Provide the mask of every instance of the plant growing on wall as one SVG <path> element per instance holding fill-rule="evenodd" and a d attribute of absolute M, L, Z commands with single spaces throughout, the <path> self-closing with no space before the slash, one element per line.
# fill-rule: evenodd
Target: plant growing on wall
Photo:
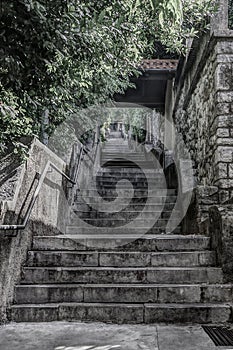
<path fill-rule="evenodd" d="M 51 1 L 43 0 L 2 0 L 0 7 L 0 63 L 1 69 L 0 104 L 0 131 L 1 153 L 10 147 L 16 150 L 20 148 L 20 136 L 35 135 L 40 136 L 45 112 L 48 114 L 48 123 L 42 127 L 47 133 L 51 134 L 55 128 L 69 116 L 74 114 L 78 107 L 85 107 L 95 104 L 103 104 L 116 93 L 122 93 L 131 85 L 130 78 L 138 74 L 138 63 L 146 56 L 152 55 L 155 40 L 159 40 L 171 50 L 181 52 L 184 48 L 183 38 L 194 32 L 194 27 L 199 28 L 203 18 L 209 15 L 213 8 L 210 1 L 204 0 L 191 1 L 169 0 L 146 1 L 134 0 L 55 0 Z M 177 2 L 177 6 L 173 6 L 173 2 Z"/>

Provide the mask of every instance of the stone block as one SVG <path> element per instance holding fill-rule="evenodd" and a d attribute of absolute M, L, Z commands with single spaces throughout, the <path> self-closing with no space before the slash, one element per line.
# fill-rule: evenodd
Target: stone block
<path fill-rule="evenodd" d="M 209 248 L 210 241 L 208 237 L 196 236 L 191 236 L 180 236 L 179 237 L 175 236 L 165 236 L 161 239 L 157 239 L 156 248 L 157 251 L 190 251 L 205 250 Z"/>
<path fill-rule="evenodd" d="M 33 240 L 33 249 L 36 250 L 49 250 L 47 251 L 56 250 L 85 250 L 86 248 L 86 240 L 81 238 L 78 239 L 74 237 L 65 237 L 61 235 L 62 236 L 51 236 L 53 237 L 47 236 L 35 236 Z"/>
<path fill-rule="evenodd" d="M 73 285 L 19 285 L 21 286 L 16 286 L 15 291 L 15 302 L 19 304 L 36 304 L 51 303 L 74 302 L 83 302 L 83 289 L 81 285 L 77 286 Z"/>
<path fill-rule="evenodd" d="M 216 163 L 221 162 L 229 162 L 229 163 L 233 162 L 233 146 L 218 146 L 215 153 L 215 161 Z"/>
<path fill-rule="evenodd" d="M 231 104 L 229 103 L 217 103 L 215 113 L 216 111 L 216 115 L 220 115 L 229 114 L 231 113 Z"/>
<path fill-rule="evenodd" d="M 49 305 L 43 304 L 45 305 L 29 305 L 13 306 L 11 309 L 10 316 L 10 320 L 14 322 L 49 322 L 58 321 L 58 305 Z"/>
<path fill-rule="evenodd" d="M 202 289 L 202 294 L 203 302 L 207 303 L 211 302 L 210 303 L 216 302 L 217 303 L 228 302 L 232 302 L 233 296 L 232 285 L 212 285 L 208 286 L 203 286 Z"/>
<path fill-rule="evenodd" d="M 94 268 L 79 268 L 75 267 L 69 268 L 68 267 L 62 268 L 30 268 L 28 267 L 24 269 L 24 277 L 22 281 L 24 284 L 31 283 L 68 283 L 66 284 L 75 283 L 145 283 L 146 280 L 147 268 L 100 268 L 92 267 Z"/>
<path fill-rule="evenodd" d="M 126 323 L 132 323 L 136 324 L 143 323 L 143 305 L 131 304 L 133 305 L 105 304 L 97 304 L 93 303 L 89 304 L 85 303 L 81 304 L 64 304 L 59 307 L 59 320 L 62 321 L 64 320 L 69 321 L 80 321 L 85 322 L 89 321 L 96 322 L 103 322 L 123 324 Z"/>
<path fill-rule="evenodd" d="M 214 253 L 206 251 L 208 252 L 184 252 L 162 253 L 164 254 L 158 253 L 152 253 L 151 260 L 151 265 L 159 267 L 174 266 L 172 267 L 178 266 L 182 267 L 195 266 L 210 266 L 214 264 L 214 259 L 213 254 Z"/>
<path fill-rule="evenodd" d="M 225 138 L 226 136 L 226 138 L 230 136 L 229 129 L 227 128 L 218 128 L 216 132 L 216 136 L 221 138 Z"/>
<path fill-rule="evenodd" d="M 224 189 L 231 189 L 233 186 L 233 179 L 220 179 L 215 182 L 215 183 L 219 188 Z"/>
<path fill-rule="evenodd" d="M 220 115 L 222 116 L 218 116 L 215 120 L 216 127 L 223 128 L 233 128 L 233 115 Z"/>
<path fill-rule="evenodd" d="M 218 64 L 215 74 L 215 82 L 216 86 L 215 86 L 217 90 L 230 90 L 232 87 L 232 64 L 230 63 L 220 63 L 222 64 Z"/>
<path fill-rule="evenodd" d="M 102 266 L 109 266 L 120 267 L 127 266 L 125 267 L 136 266 L 140 266 L 144 267 L 152 265 L 151 264 L 151 255 L 150 253 L 146 253 L 140 252 L 139 253 L 133 252 L 110 252 L 106 253 L 100 253 L 99 256 L 99 265 Z"/>
<path fill-rule="evenodd" d="M 174 303 L 196 303 L 200 302 L 201 295 L 200 286 L 196 285 L 186 286 L 188 285 L 162 285 L 158 287 L 158 303 L 169 303 L 167 304 Z"/>
<path fill-rule="evenodd" d="M 84 301 L 88 303 L 88 302 L 122 303 L 144 303 L 157 302 L 158 287 L 151 285 L 132 285 L 129 284 L 125 285 L 86 285 L 84 288 Z"/>
<path fill-rule="evenodd" d="M 215 180 L 218 180 L 220 178 L 227 178 L 228 176 L 228 164 L 226 163 L 218 163 L 215 167 Z"/>
<path fill-rule="evenodd" d="M 207 281 L 210 283 L 222 283 L 222 273 L 221 269 L 215 268 L 205 268 L 159 268 L 147 271 L 147 281 L 150 283 L 169 283 L 173 284 L 177 283 L 181 284 L 202 283 Z"/>
<path fill-rule="evenodd" d="M 220 41 L 217 42 L 216 49 L 217 54 L 225 55 L 226 54 L 231 55 L 233 52 L 233 42 L 232 38 L 229 38 L 229 40 L 226 36 L 226 40 Z"/>
<path fill-rule="evenodd" d="M 230 164 L 228 165 L 229 169 L 229 177 L 232 178 L 233 178 L 233 164 Z"/>
<path fill-rule="evenodd" d="M 219 103 L 232 103 L 233 101 L 233 91 L 224 91 L 226 92 L 220 91 L 222 92 L 217 92 L 216 95 L 216 102 Z"/>
<path fill-rule="evenodd" d="M 228 137 L 229 138 L 224 138 L 226 137 L 222 138 L 218 137 L 216 141 L 216 146 L 224 146 L 228 147 L 226 146 L 232 147 L 233 145 L 233 139 Z"/>
<path fill-rule="evenodd" d="M 219 53 L 216 58 L 216 61 L 219 63 L 233 63 L 233 53 L 229 54 L 223 54 Z"/>
<path fill-rule="evenodd" d="M 85 266 L 98 266 L 98 253 L 92 252 L 59 252 L 43 251 L 37 252 L 39 251 L 28 251 L 28 266 Z"/>
<path fill-rule="evenodd" d="M 171 323 L 204 323 L 217 322 L 217 323 L 230 321 L 231 313 L 231 309 L 229 305 L 214 305 L 208 304 L 204 305 L 200 304 L 188 304 L 184 305 L 172 304 L 164 304 L 160 305 L 152 304 L 145 306 L 145 322 L 148 323 L 166 322 Z"/>

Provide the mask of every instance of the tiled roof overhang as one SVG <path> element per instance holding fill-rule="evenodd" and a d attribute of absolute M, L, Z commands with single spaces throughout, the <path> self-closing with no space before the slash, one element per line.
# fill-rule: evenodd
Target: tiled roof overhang
<path fill-rule="evenodd" d="M 143 60 L 140 66 L 141 69 L 144 70 L 157 70 L 167 71 L 165 70 L 172 71 L 176 71 L 178 64 L 178 60 L 164 59 L 154 59 L 146 60 L 147 59 Z"/>
<path fill-rule="evenodd" d="M 143 60 L 139 67 L 142 73 L 139 77 L 134 77 L 130 80 L 136 85 L 136 89 L 130 88 L 123 94 L 115 94 L 115 102 L 130 103 L 146 106 L 144 107 L 155 108 L 164 112 L 167 87 L 168 81 L 173 79 L 176 74 L 178 64 L 178 60 L 164 59 L 152 59 L 150 60 Z"/>

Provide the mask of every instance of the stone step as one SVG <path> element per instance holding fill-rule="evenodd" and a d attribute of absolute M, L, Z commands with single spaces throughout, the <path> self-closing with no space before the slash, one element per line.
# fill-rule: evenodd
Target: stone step
<path fill-rule="evenodd" d="M 120 159 L 120 157 L 114 157 L 102 156 L 100 160 L 100 166 L 106 166 L 106 162 L 107 163 L 112 166 L 114 166 L 115 163 L 117 167 L 118 166 L 120 165 L 123 167 L 128 167 L 130 166 L 142 168 L 148 168 L 148 167 L 152 169 L 156 166 L 150 162 L 149 162 L 143 157 L 131 157 L 125 158 L 123 155 Z"/>
<path fill-rule="evenodd" d="M 88 230 L 92 228 L 91 226 L 101 228 L 106 228 L 109 230 L 109 234 L 111 234 L 111 228 L 123 227 L 133 221 L 135 225 L 133 229 L 137 231 L 138 229 L 143 228 L 147 228 L 149 229 L 153 227 L 162 229 L 166 227 L 168 220 L 166 219 L 160 219 L 155 217 L 153 218 L 147 217 L 146 213 L 142 213 L 140 218 L 136 217 L 132 219 L 128 218 L 123 218 L 119 219 L 115 218 L 97 218 L 95 219 L 91 218 L 85 219 L 81 219 L 76 216 L 76 217 L 71 218 L 70 222 L 66 229 L 67 233 L 75 232 L 79 232 L 80 229 Z M 174 223 L 174 227 L 176 227 L 176 221 L 171 219 L 170 220 L 170 224 Z M 91 227 L 87 227 L 86 225 L 87 224 Z"/>
<path fill-rule="evenodd" d="M 127 188 L 128 185 L 128 188 L 142 189 L 146 189 L 150 187 L 151 189 L 160 190 L 160 187 L 157 187 L 158 184 L 164 184 L 163 191 L 164 189 L 164 195 L 166 195 L 166 189 L 167 191 L 166 183 L 164 178 L 148 179 L 145 178 L 144 180 L 138 181 L 131 179 L 118 179 L 110 181 L 106 181 L 105 179 L 93 181 L 93 179 L 90 187 L 90 188 L 94 188 L 96 187 L 98 188 L 103 187 L 104 189 L 113 188 Z"/>
<path fill-rule="evenodd" d="M 124 172 L 122 173 L 116 172 L 102 173 L 102 168 L 100 172 L 99 170 L 96 174 L 93 174 L 93 179 L 97 182 L 111 183 L 115 183 L 119 181 L 129 181 L 133 183 L 142 182 L 154 182 L 159 181 L 164 178 L 164 174 L 156 173 L 155 174 L 149 173 L 143 173 L 145 172 L 138 173 L 132 172 L 134 173 L 129 173 Z"/>
<path fill-rule="evenodd" d="M 103 149 L 102 151 L 102 155 L 107 156 L 116 156 L 123 157 L 121 156 L 138 157 L 145 157 L 145 154 L 141 152 L 135 152 L 131 151 L 125 147 L 115 149 L 114 146 L 112 147 L 108 147 Z M 122 154 L 122 150 L 125 150 L 124 154 Z"/>
<path fill-rule="evenodd" d="M 164 174 L 157 173 L 153 174 L 144 174 L 142 173 L 138 174 L 134 173 L 128 174 L 128 177 L 126 174 L 116 173 L 108 174 L 110 173 L 103 173 L 99 172 L 92 178 L 94 178 L 96 182 L 112 183 L 119 182 L 117 181 L 127 180 L 134 183 L 142 182 L 146 182 L 150 181 L 151 182 L 155 182 L 158 180 L 164 179 Z"/>
<path fill-rule="evenodd" d="M 162 193 L 161 192 L 161 188 L 154 189 L 150 189 L 144 188 L 146 189 L 138 188 L 130 188 L 129 186 L 124 188 L 120 187 L 114 188 L 105 188 L 101 187 L 100 189 L 82 189 L 77 192 L 79 196 L 86 197 L 101 197 L 105 196 L 109 197 L 113 197 L 117 196 L 119 198 L 131 198 L 132 196 L 136 198 L 146 197 L 154 197 L 156 202 L 156 197 L 160 197 L 164 198 L 164 202 L 167 198 L 168 202 L 169 200 L 173 201 L 178 197 L 174 195 L 166 195 L 166 192 Z"/>
<path fill-rule="evenodd" d="M 100 167 L 105 167 L 110 168 L 114 167 L 114 166 L 118 168 L 120 167 L 136 169 L 150 169 L 152 170 L 155 166 L 155 165 L 145 161 L 143 162 L 139 162 L 121 161 L 113 161 L 109 160 L 105 159 L 107 160 L 102 160 L 100 164 L 102 166 Z"/>
<path fill-rule="evenodd" d="M 130 203 L 130 205 L 135 204 L 146 203 L 150 205 L 157 205 L 161 204 L 162 205 L 166 203 L 168 204 L 172 204 L 176 203 L 177 197 L 175 196 L 171 196 L 167 197 L 163 196 L 158 196 L 154 197 L 142 195 L 140 196 L 134 196 L 136 195 L 125 197 L 121 196 L 117 196 L 117 193 L 116 196 L 109 195 L 103 196 L 83 196 L 78 197 L 75 201 L 75 203 L 82 204 L 82 203 L 99 204 L 101 198 L 101 201 L 107 201 L 112 205 L 117 198 L 117 203 L 122 204 L 126 204 Z"/>
<path fill-rule="evenodd" d="M 104 303 L 136 303 L 140 304 L 147 303 L 173 303 L 177 304 L 182 303 L 197 303 L 232 302 L 233 294 L 233 287 L 231 284 L 221 285 L 216 284 L 212 285 L 198 284 L 183 285 L 175 284 L 126 284 L 88 284 L 84 285 L 80 284 L 47 284 L 43 285 L 19 285 L 15 287 L 15 304 L 32 304 L 55 303 L 67 302 Z"/>
<path fill-rule="evenodd" d="M 111 184 L 109 183 L 104 184 L 102 183 L 90 184 L 88 188 L 83 188 L 79 189 L 77 193 L 85 191 L 91 191 L 95 192 L 97 191 L 101 192 L 115 190 L 126 190 L 130 191 L 134 190 L 135 192 L 146 191 L 150 191 L 154 195 L 159 196 L 163 196 L 176 195 L 175 191 L 171 193 L 172 192 L 168 193 L 167 192 L 166 184 L 164 180 L 160 180 L 162 181 L 157 181 L 153 183 L 147 184 L 146 182 L 142 183 L 133 183 L 128 181 L 122 182 L 116 182 Z"/>
<path fill-rule="evenodd" d="M 145 307 L 145 314 L 144 318 L 146 323 L 159 323 L 163 322 L 170 323 L 223 323 L 231 321 L 231 315 L 232 309 L 229 304 L 198 304 L 192 303 L 190 304 L 147 304 Z"/>
<path fill-rule="evenodd" d="M 50 266 L 48 267 L 57 266 L 65 266 L 69 267 L 76 266 L 91 266 L 95 267 L 99 266 L 108 267 L 145 267 L 149 266 L 160 267 L 167 267 L 172 266 L 183 267 L 206 266 L 215 266 L 216 262 L 215 252 L 208 251 L 188 252 L 169 252 L 164 253 L 144 252 L 130 252 L 118 251 L 102 252 L 64 251 L 29 251 L 28 253 L 27 266 Z"/>
<path fill-rule="evenodd" d="M 136 175 L 141 176 L 145 174 L 148 176 L 152 176 L 163 175 L 163 170 L 161 169 L 148 169 L 130 168 L 125 168 L 120 166 L 118 167 L 101 168 L 98 173 L 98 175 L 102 175 L 115 176 L 113 175 L 121 176 L 126 174 L 131 175 Z"/>
<path fill-rule="evenodd" d="M 157 252 L 198 251 L 209 250 L 210 246 L 210 238 L 205 236 L 197 235 L 145 235 L 142 237 L 137 239 L 132 236 L 129 243 L 129 236 L 114 239 L 110 239 L 94 237 L 86 239 L 76 235 L 59 235 L 57 236 L 34 236 L 32 250 L 46 250 L 50 251 L 59 250 L 87 250 L 92 251 L 101 250 L 114 251 L 118 250 L 122 251 L 122 247 L 128 251 L 142 251 Z"/>
<path fill-rule="evenodd" d="M 139 283 L 137 284 L 145 283 L 184 284 L 207 283 L 213 284 L 216 283 L 222 283 L 223 277 L 221 268 L 207 267 L 190 267 L 186 268 L 176 267 L 162 267 L 158 268 L 152 267 L 122 268 L 100 267 L 24 267 L 23 270 L 21 284 L 28 284 L 67 283 Z"/>
<path fill-rule="evenodd" d="M 129 219 L 133 218 L 132 219 L 141 214 L 141 211 L 124 210 L 124 211 L 110 213 L 106 212 L 101 212 L 92 210 L 90 211 L 74 211 L 70 214 L 72 218 L 76 219 L 77 217 L 83 219 L 87 219 L 108 218 L 113 220 L 116 219 Z M 179 211 L 171 211 L 173 210 L 167 211 L 162 210 L 158 211 L 148 211 L 144 209 L 143 211 L 146 218 L 152 218 L 161 216 L 161 218 L 168 219 L 171 215 L 171 213 L 179 215 Z"/>
<path fill-rule="evenodd" d="M 79 225 L 70 225 L 66 226 L 66 234 L 75 235 L 79 235 L 81 239 L 81 235 L 86 235 L 86 238 L 90 238 L 95 237 L 96 234 L 100 236 L 107 239 L 121 239 L 127 236 L 131 239 L 131 236 L 138 238 L 146 234 L 155 234 L 159 235 L 162 234 L 166 234 L 166 225 L 162 226 L 159 226 L 155 224 L 150 225 L 146 223 L 142 226 L 136 226 L 135 228 L 136 224 L 133 219 L 133 222 L 129 222 L 128 224 L 123 224 L 123 226 L 112 226 L 111 228 L 102 226 L 96 226 L 98 225 L 93 226 L 88 224 L 83 223 Z M 174 229 L 172 231 L 173 234 L 177 234 L 181 233 L 181 228 L 174 225 Z M 171 228 L 168 228 L 170 233 Z"/>
<path fill-rule="evenodd" d="M 128 159 L 128 157 L 137 158 L 141 159 L 145 158 L 145 153 L 143 152 L 133 152 L 126 148 L 125 147 L 117 149 L 114 149 L 114 147 L 109 147 L 107 148 L 102 150 L 101 155 L 103 157 L 125 158 Z"/>
<path fill-rule="evenodd" d="M 149 163 L 145 157 L 146 156 L 134 154 L 130 154 L 120 153 L 122 154 L 116 153 L 112 154 L 108 153 L 103 153 L 101 156 L 101 162 L 100 164 L 107 162 L 116 162 L 120 163 L 131 162 L 136 163 L 136 164 L 148 162 Z M 151 160 L 150 161 L 151 163 Z"/>
<path fill-rule="evenodd" d="M 231 321 L 231 306 L 227 304 L 201 304 L 197 303 L 191 304 L 127 304 L 110 303 L 108 304 L 102 303 L 66 303 L 58 304 L 25 304 L 13 306 L 10 311 L 10 320 L 16 322 L 39 322 L 66 321 L 82 321 L 121 323 L 132 323 L 136 324 L 145 323 L 159 323 L 163 322 L 170 323 L 223 323 Z"/>
<path fill-rule="evenodd" d="M 139 203 L 136 203 L 132 204 L 128 204 L 126 208 L 121 209 L 121 213 L 129 211 L 130 212 L 141 212 L 143 209 L 147 212 L 152 212 L 157 213 L 155 212 L 161 211 L 161 205 L 163 204 L 155 204 Z M 94 208 L 93 208 L 87 204 L 80 201 L 78 202 L 73 203 L 72 209 L 75 214 L 78 212 L 90 212 L 91 214 L 92 210 L 95 214 L 95 210 L 101 209 L 102 205 L 100 202 L 100 204 L 96 203 Z M 163 206 L 163 212 L 169 212 L 173 211 L 174 205 L 176 203 L 167 203 L 165 202 Z M 110 213 L 119 211 L 119 206 L 117 203 L 111 202 L 111 207 L 109 210 Z M 106 207 L 104 214 L 108 212 Z"/>

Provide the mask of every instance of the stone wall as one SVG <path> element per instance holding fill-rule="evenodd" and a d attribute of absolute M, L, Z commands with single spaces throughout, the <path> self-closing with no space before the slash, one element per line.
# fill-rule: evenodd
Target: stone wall
<path fill-rule="evenodd" d="M 211 249 L 216 251 L 217 255 L 217 262 L 219 266 L 223 268 L 225 282 L 233 282 L 233 208 L 232 204 L 225 204 L 223 205 L 213 206 L 209 208 L 209 232 L 211 236 Z"/>
<path fill-rule="evenodd" d="M 48 235 L 52 235 L 64 230 L 64 219 L 66 216 L 67 204 L 62 176 L 53 170 L 48 173 L 31 215 L 29 223 L 24 230 L 14 231 L 0 231 L 0 298 L 1 302 L 0 313 L 0 322 L 7 321 L 7 306 L 12 303 L 13 297 L 14 285 L 20 280 L 21 267 L 25 260 L 27 252 L 31 246 L 33 236 L 43 234 Z M 18 176 L 14 190 L 10 194 L 12 195 L 1 202 L 1 224 L 15 224 L 20 222 L 24 215 L 28 206 L 29 200 L 25 201 L 25 197 L 30 199 L 38 181 L 35 176 L 42 173 L 47 161 L 53 162 L 60 170 L 65 171 L 67 165 L 46 147 L 35 139 L 32 144 L 29 157 L 26 163 L 18 168 Z"/>
<path fill-rule="evenodd" d="M 193 41 L 192 48 L 183 65 L 182 72 L 176 82 L 173 116 L 177 130 L 181 135 L 190 154 L 193 161 L 196 177 L 197 186 L 205 187 L 205 193 L 211 192 L 215 186 L 218 190 L 218 199 L 215 203 L 221 202 L 228 199 L 232 196 L 233 184 L 233 80 L 233 32 L 228 30 L 216 31 L 208 33 L 201 38 Z M 208 205 L 204 213 L 201 207 L 201 196 L 199 196 L 199 215 L 205 214 L 199 219 L 202 220 L 207 216 Z"/>

